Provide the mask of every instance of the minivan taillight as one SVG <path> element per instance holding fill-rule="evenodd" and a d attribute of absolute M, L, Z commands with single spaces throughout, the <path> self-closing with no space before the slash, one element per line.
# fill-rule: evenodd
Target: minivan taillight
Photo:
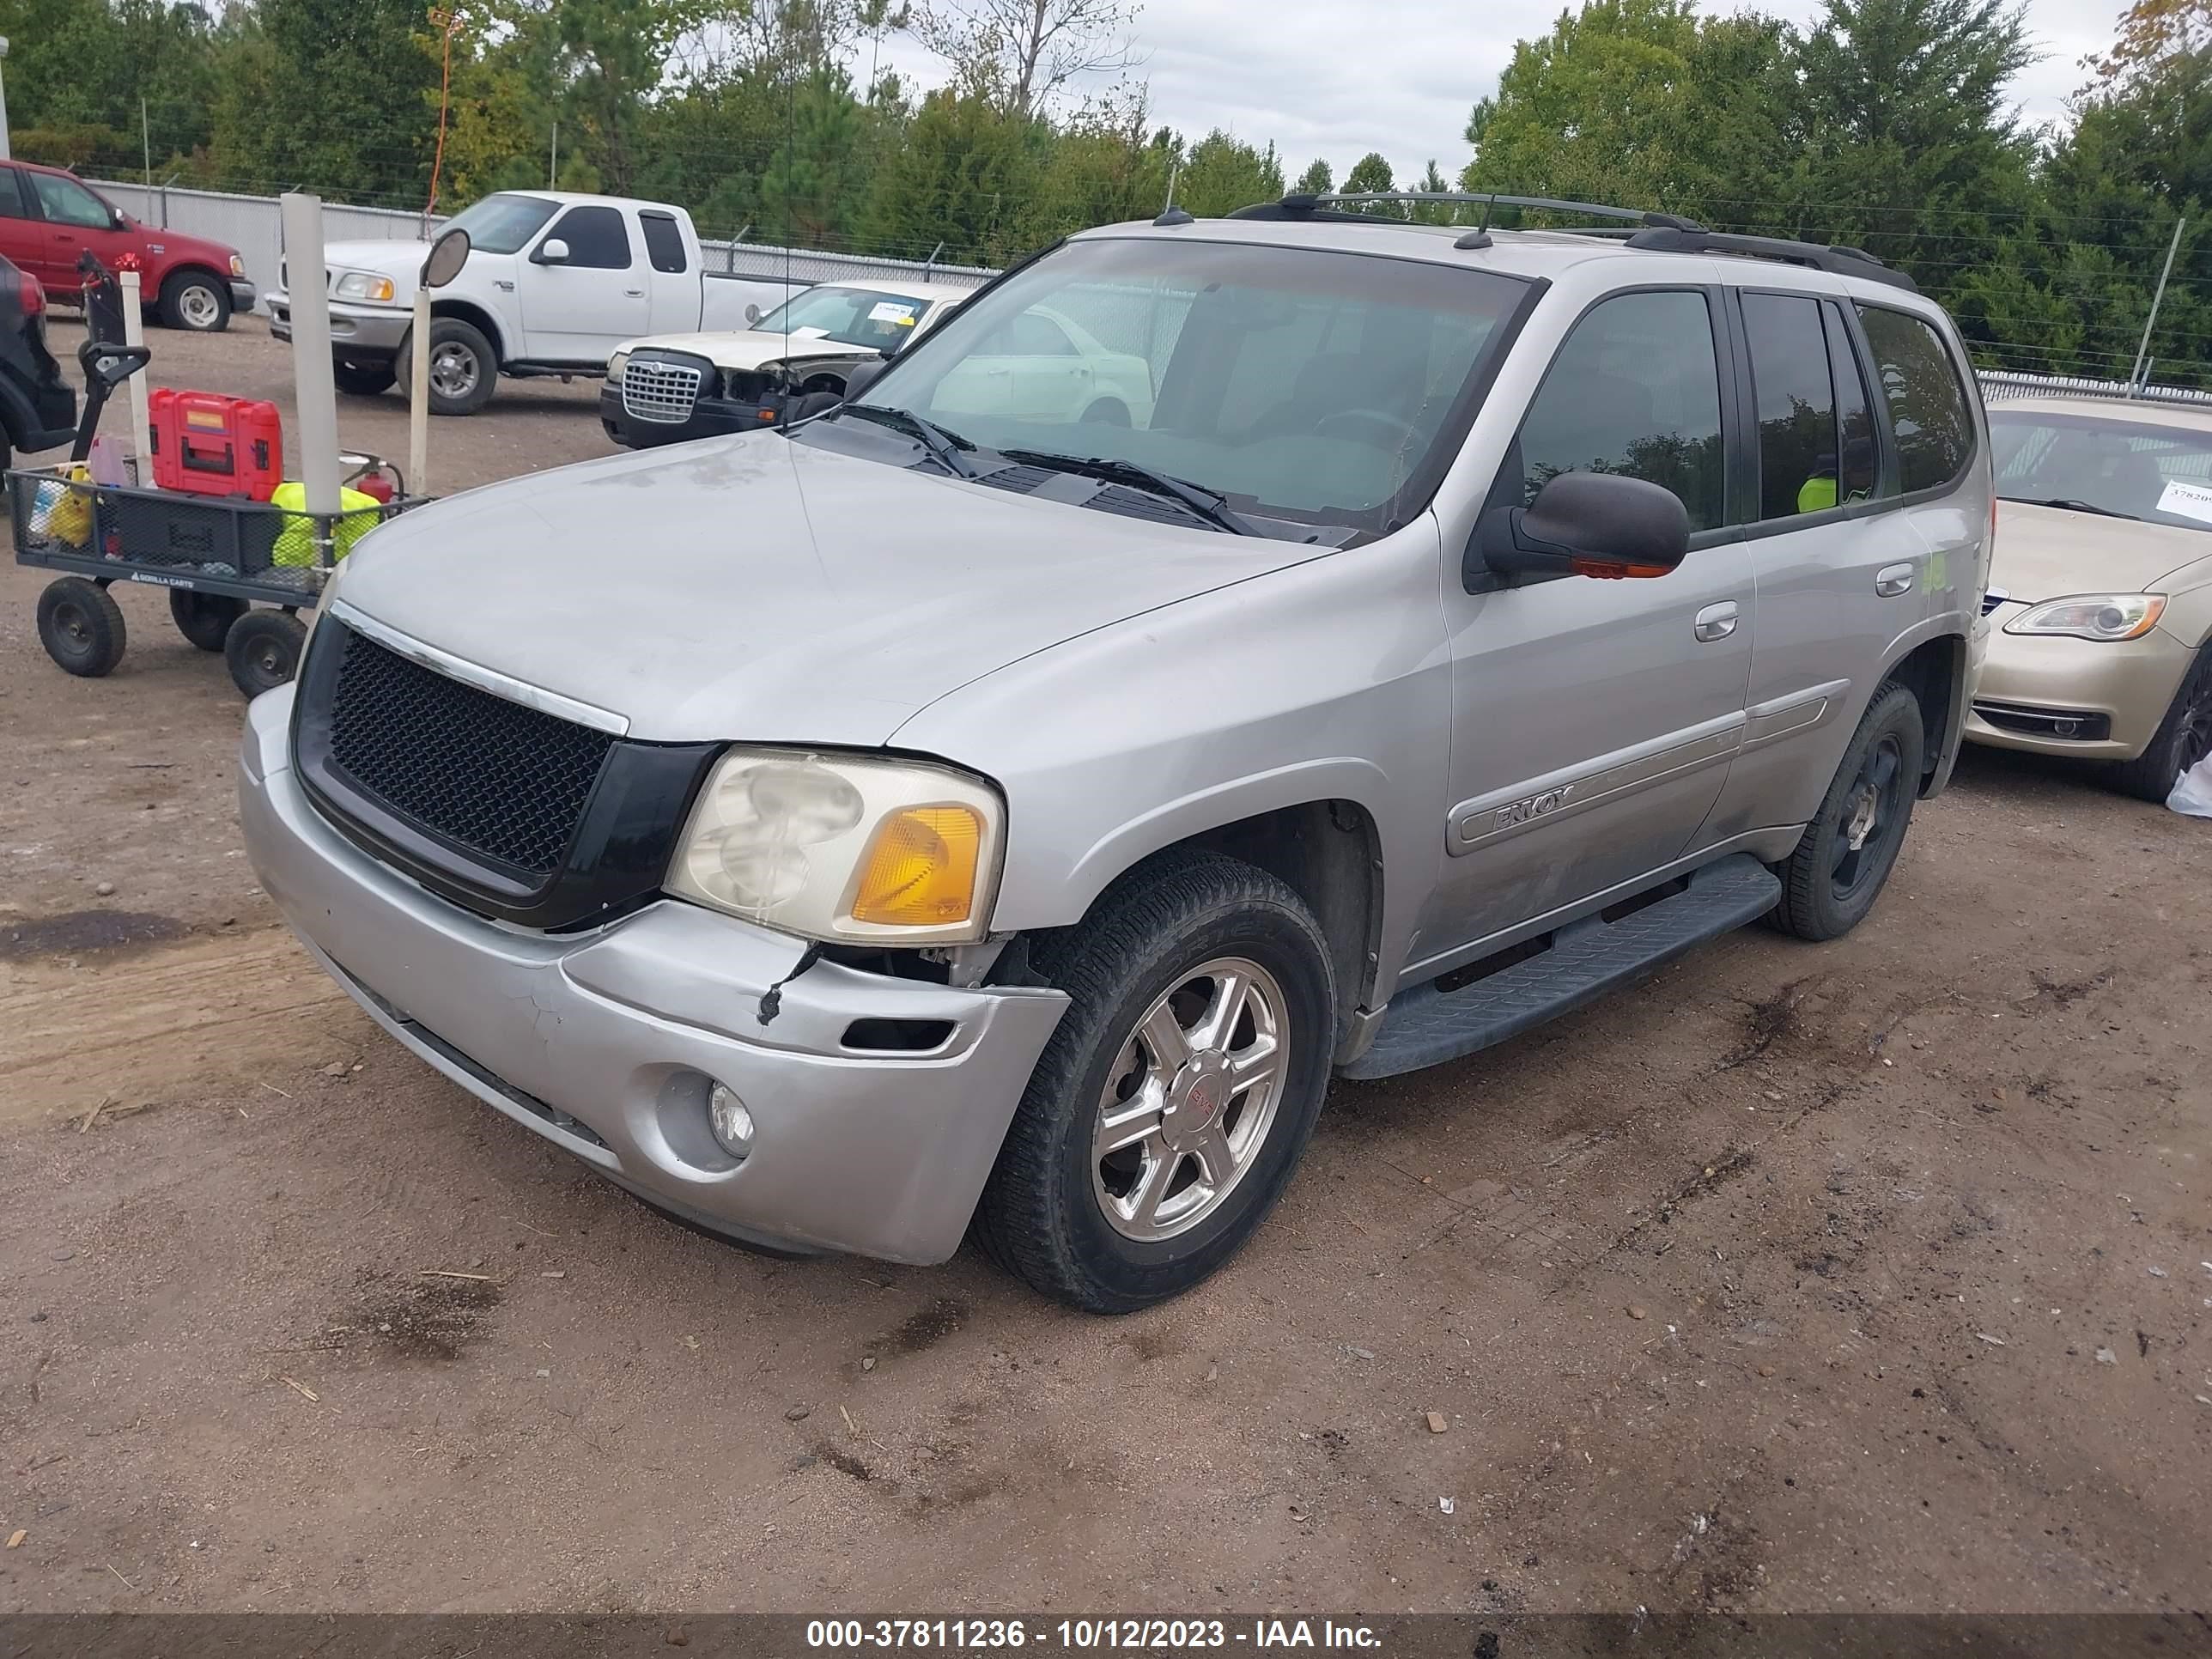
<path fill-rule="evenodd" d="M 26 318 L 41 315 L 46 307 L 42 287 L 37 279 L 27 273 L 19 271 L 21 309 Z"/>

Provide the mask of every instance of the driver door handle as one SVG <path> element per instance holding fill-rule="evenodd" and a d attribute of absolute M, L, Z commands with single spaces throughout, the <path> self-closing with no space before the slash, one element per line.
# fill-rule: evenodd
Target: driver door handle
<path fill-rule="evenodd" d="M 1877 572 L 1875 580 L 1875 592 L 1881 597 L 1899 597 L 1911 591 L 1914 584 L 1915 570 L 1911 563 L 1899 563 L 1885 567 Z"/>
<path fill-rule="evenodd" d="M 1696 614 L 1693 629 L 1694 636 L 1699 642 L 1714 642 L 1728 638 L 1735 631 L 1739 619 L 1739 607 L 1735 601 L 1724 601 L 1706 607 Z"/>

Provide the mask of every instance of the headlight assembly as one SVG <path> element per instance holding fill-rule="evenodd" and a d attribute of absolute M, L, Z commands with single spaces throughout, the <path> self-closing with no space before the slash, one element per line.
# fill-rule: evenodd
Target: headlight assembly
<path fill-rule="evenodd" d="M 334 296 L 342 301 L 381 303 L 392 301 L 396 289 L 391 277 L 363 272 L 349 272 L 339 276 Z"/>
<path fill-rule="evenodd" d="M 985 934 L 1000 866 L 1004 813 L 996 792 L 974 776 L 926 763 L 784 750 L 734 750 L 715 765 L 695 806 L 671 870 L 669 890 L 678 895 L 808 939 L 915 945 L 974 941 Z"/>
<path fill-rule="evenodd" d="M 2148 632 L 2157 623 L 2166 605 L 2166 596 L 2154 594 L 2093 594 L 2063 598 L 2038 604 L 2007 624 L 2004 631 L 2015 635 L 2064 636 L 2112 642 L 2133 640 Z"/>
<path fill-rule="evenodd" d="M 607 380 L 619 384 L 630 355 L 627 349 L 616 350 L 609 358 L 605 373 Z"/>

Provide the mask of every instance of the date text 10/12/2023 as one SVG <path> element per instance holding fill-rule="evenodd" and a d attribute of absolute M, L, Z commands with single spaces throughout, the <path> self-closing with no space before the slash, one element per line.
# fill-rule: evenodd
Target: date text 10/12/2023
<path fill-rule="evenodd" d="M 1365 1626 L 1320 1620 L 1270 1618 L 1249 1620 L 1125 1618 L 1063 1619 L 1048 1624 L 1017 1619 L 810 1620 L 806 1626 L 807 1647 L 829 1650 L 910 1649 L 967 1650 L 1034 1648 L 1058 1651 L 1248 1648 L 1266 1649 L 1322 1648 L 1372 1650 L 1382 1646 L 1380 1635 Z"/>

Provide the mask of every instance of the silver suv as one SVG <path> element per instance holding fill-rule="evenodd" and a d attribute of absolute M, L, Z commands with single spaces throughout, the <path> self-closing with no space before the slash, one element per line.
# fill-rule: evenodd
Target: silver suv
<path fill-rule="evenodd" d="M 243 750 L 242 819 L 264 884 L 319 962 L 400 1042 L 457 1083 L 658 1206 L 738 1240 L 933 1263 L 968 1236 L 1039 1290 L 1086 1310 L 1128 1311 L 1197 1284 L 1249 1237 L 1291 1179 L 1334 1074 L 1376 1079 L 1474 1054 L 1751 921 L 1826 940 L 1864 917 L 1895 862 L 1914 803 L 1948 781 L 1981 646 L 1992 498 L 1986 424 L 1953 325 L 1898 274 L 1849 251 L 1720 235 L 1654 215 L 1613 234 L 1420 226 L 1297 197 L 1215 222 L 1181 215 L 1083 234 L 1011 271 L 833 408 L 781 427 L 516 479 L 400 518 L 374 533 L 325 596 L 298 682 L 252 704 Z"/>

